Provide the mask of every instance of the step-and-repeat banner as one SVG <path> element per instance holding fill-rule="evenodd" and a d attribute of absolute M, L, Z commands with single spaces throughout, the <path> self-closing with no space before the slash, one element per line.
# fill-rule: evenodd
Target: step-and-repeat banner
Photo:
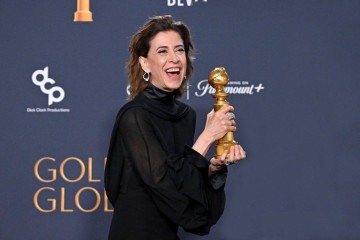
<path fill-rule="evenodd" d="M 198 115 L 197 134 L 202 130 L 207 113 L 211 110 L 214 100 L 211 95 L 214 91 L 207 81 L 208 74 L 216 67 L 225 66 L 230 78 L 226 91 L 230 94 L 228 100 L 235 108 L 238 130 L 234 137 L 247 151 L 247 159 L 229 168 L 229 179 L 226 187 L 227 203 L 224 215 L 208 236 L 200 237 L 180 231 L 181 238 L 185 240 L 205 239 L 216 240 L 360 239 L 360 1 L 356 0 L 156 0 L 113 0 L 109 1 L 87 0 L 38 0 L 34 1 L 0 0 L 0 104 L 1 108 L 0 127 L 0 182 L 1 196 L 0 239 L 9 240 L 31 239 L 35 240 L 106 240 L 113 209 L 104 193 L 103 174 L 111 131 L 117 111 L 126 101 L 128 94 L 127 76 L 125 66 L 128 59 L 128 44 L 132 35 L 150 16 L 170 14 L 177 20 L 183 21 L 190 27 L 196 48 L 195 70 L 187 92 L 181 99 L 196 110 Z"/>

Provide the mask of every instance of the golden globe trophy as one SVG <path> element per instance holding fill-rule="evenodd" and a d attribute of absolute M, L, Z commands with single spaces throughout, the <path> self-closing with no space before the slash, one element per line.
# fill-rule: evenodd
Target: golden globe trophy
<path fill-rule="evenodd" d="M 92 14 L 90 10 L 90 0 L 77 0 L 77 10 L 74 14 L 74 22 L 91 22 L 93 21 Z"/>
<path fill-rule="evenodd" d="M 226 98 L 229 95 L 224 90 L 225 85 L 227 85 L 229 78 L 227 73 L 224 67 L 218 67 L 211 71 L 208 77 L 208 83 L 217 91 L 212 95 L 216 100 L 214 106 L 214 110 L 217 111 L 223 107 L 230 105 Z M 239 144 L 234 140 L 234 136 L 233 132 L 228 132 L 220 139 L 218 141 L 215 147 L 216 157 L 217 159 L 220 158 L 224 151 L 230 149 L 230 147 Z M 234 113 L 228 113 L 228 119 L 234 119 Z"/>

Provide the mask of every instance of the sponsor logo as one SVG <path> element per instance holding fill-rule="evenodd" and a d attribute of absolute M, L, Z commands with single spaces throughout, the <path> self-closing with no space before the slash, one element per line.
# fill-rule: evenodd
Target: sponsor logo
<path fill-rule="evenodd" d="M 48 71 L 48 67 L 43 68 L 45 69 L 36 70 L 32 75 L 32 80 L 34 84 L 40 87 L 40 89 L 43 93 L 48 95 L 48 104 L 49 106 L 53 104 L 55 102 L 60 102 L 64 99 L 65 95 L 65 92 L 61 87 L 57 86 L 47 89 L 46 84 L 50 83 L 48 84 L 54 85 L 55 81 L 49 77 Z M 57 91 L 59 94 L 56 98 L 55 94 Z M 38 76 L 42 77 L 39 81 Z"/>
<path fill-rule="evenodd" d="M 48 106 L 50 106 L 46 108 L 42 107 L 38 107 L 34 108 L 29 107 L 25 110 L 28 112 L 36 112 L 40 113 L 49 112 L 70 112 L 70 109 L 58 108 L 51 108 L 49 107 L 55 103 L 59 103 L 64 100 L 65 96 L 65 92 L 63 88 L 59 86 L 55 85 L 56 84 L 55 80 L 49 77 L 49 67 L 45 67 L 44 69 L 40 69 L 33 72 L 32 76 L 32 80 L 33 84 L 34 84 L 40 88 L 41 92 L 47 95 L 48 97 Z M 50 85 L 51 87 L 48 86 Z"/>
<path fill-rule="evenodd" d="M 227 85 L 224 87 L 224 91 L 232 95 L 248 95 L 253 96 L 262 92 L 265 88 L 265 87 L 262 83 L 252 84 L 251 84 L 247 81 L 229 81 Z M 207 79 L 204 79 L 199 81 L 196 86 L 195 92 L 193 95 L 196 97 L 202 97 L 206 95 L 211 95 L 215 93 L 217 91 L 209 84 Z M 186 100 L 190 100 L 191 94 L 192 96 L 191 90 L 194 86 L 188 84 L 187 89 L 185 94 L 186 96 Z M 130 87 L 131 86 L 127 85 L 126 91 L 129 96 L 130 94 Z"/>
<path fill-rule="evenodd" d="M 224 91 L 228 93 L 228 94 L 251 95 L 257 94 L 264 90 L 265 88 L 262 83 L 256 84 L 251 84 L 247 81 L 229 81 L 227 85 L 224 87 Z M 197 83 L 195 93 L 194 95 L 197 97 L 202 97 L 207 94 L 213 94 L 215 93 L 215 89 L 209 84 L 207 79 L 206 79 L 199 81 L 198 84 Z M 188 101 L 189 99 L 189 94 L 187 97 Z"/>
<path fill-rule="evenodd" d="M 196 3 L 205 3 L 208 1 L 206 0 L 167 0 L 167 6 L 172 6 L 170 7 L 176 6 L 180 7 L 187 6 L 189 7 L 194 5 Z"/>

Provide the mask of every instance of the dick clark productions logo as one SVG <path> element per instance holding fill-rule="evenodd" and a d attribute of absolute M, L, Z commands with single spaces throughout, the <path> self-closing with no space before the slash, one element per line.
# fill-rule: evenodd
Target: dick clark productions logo
<path fill-rule="evenodd" d="M 43 68 L 45 69 L 36 70 L 32 75 L 32 80 L 34 84 L 40 87 L 40 89 L 43 93 L 48 95 L 48 105 L 50 106 L 55 102 L 57 103 L 62 101 L 63 100 L 65 96 L 65 92 L 62 88 L 58 86 L 54 86 L 50 88 L 46 88 L 46 85 L 49 84 L 53 85 L 56 83 L 54 79 L 49 78 L 49 71 L 48 67 Z M 39 80 L 38 76 L 42 76 Z M 57 92 L 59 94 L 54 94 Z"/>

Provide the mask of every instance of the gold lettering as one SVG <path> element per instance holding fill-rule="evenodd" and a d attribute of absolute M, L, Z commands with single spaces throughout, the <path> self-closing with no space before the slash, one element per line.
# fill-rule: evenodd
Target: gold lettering
<path fill-rule="evenodd" d="M 61 189 L 61 212 L 72 212 L 75 210 L 71 209 L 65 209 L 65 200 L 66 202 L 65 193 L 65 189 L 63 186 Z"/>
<path fill-rule="evenodd" d="M 39 173 L 39 167 L 42 162 L 46 160 L 49 160 L 55 162 L 55 158 L 45 157 L 40 159 L 36 162 L 36 163 L 34 167 L 34 173 L 37 179 L 42 182 L 46 182 L 47 183 L 52 182 L 56 180 L 56 169 L 48 169 L 48 171 L 52 173 L 52 175 L 51 179 L 47 179 L 47 180 L 41 177 Z"/>
<path fill-rule="evenodd" d="M 109 203 L 107 195 L 105 189 L 104 191 L 104 212 L 113 212 L 113 209 L 109 209 Z"/>
<path fill-rule="evenodd" d="M 37 210 L 47 213 L 52 212 L 56 210 L 56 199 L 52 198 L 46 200 L 50 202 L 51 202 L 51 206 L 53 206 L 49 209 L 44 209 L 40 207 L 38 200 L 39 195 L 42 191 L 46 190 L 55 191 L 55 189 L 53 188 L 48 187 L 44 187 L 39 189 L 38 189 L 35 194 L 33 200 L 35 206 Z"/>
<path fill-rule="evenodd" d="M 90 157 L 89 156 L 88 163 L 88 181 L 91 182 L 100 182 L 100 180 L 98 179 L 92 179 L 93 175 L 92 177 L 93 173 L 93 161 L 91 160 L 94 160 Z"/>
<path fill-rule="evenodd" d="M 97 190 L 91 187 L 84 187 L 77 192 L 75 197 L 75 201 L 77 208 L 84 212 L 92 212 L 96 210 L 99 206 L 101 201 L 101 197 Z M 84 190 L 89 190 L 95 193 L 96 197 L 96 202 L 93 208 L 89 209 L 88 210 L 83 208 L 80 203 L 80 196 L 83 191 L 86 191 Z"/>
<path fill-rule="evenodd" d="M 60 174 L 61 176 L 65 181 L 73 183 L 76 182 L 80 181 L 84 176 L 85 174 L 85 166 L 83 162 L 79 159 L 74 157 L 69 157 L 62 162 L 60 166 Z M 78 178 L 71 180 L 66 177 L 64 173 L 64 168 L 66 164 L 69 161 L 74 161 L 78 162 L 81 168 L 81 172 Z"/>

